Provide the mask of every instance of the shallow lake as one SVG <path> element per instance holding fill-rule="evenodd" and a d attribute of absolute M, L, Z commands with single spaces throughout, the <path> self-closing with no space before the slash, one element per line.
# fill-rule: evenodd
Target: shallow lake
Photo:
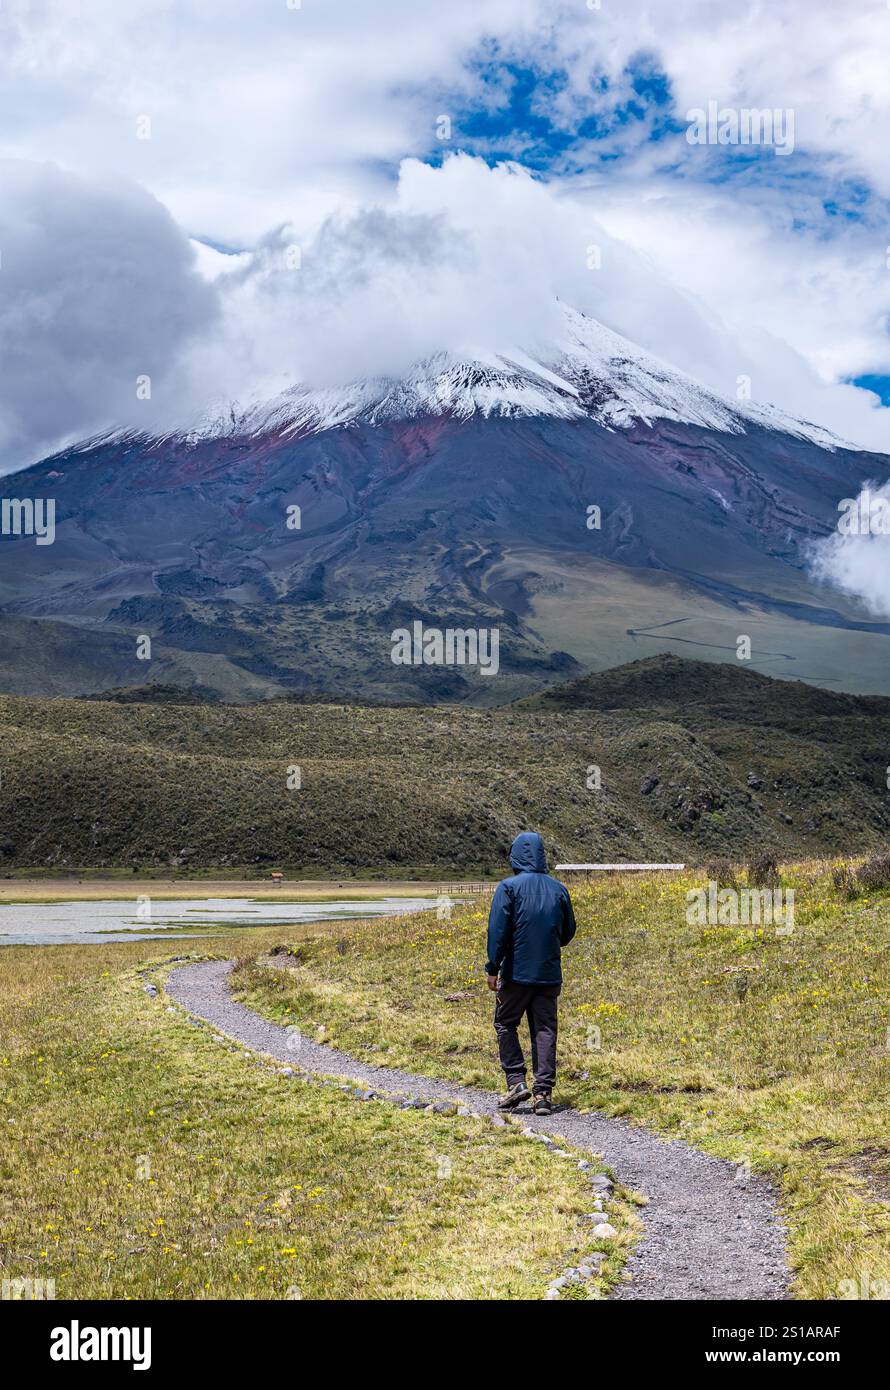
<path fill-rule="evenodd" d="M 82 901 L 0 905 L 0 945 L 26 944 L 41 945 L 120 941 L 202 935 L 220 928 L 246 928 L 283 924 L 398 915 L 435 907 L 435 898 L 386 897 L 363 900 L 354 899 L 276 903 L 245 898 L 213 898 L 176 900 L 144 899 L 129 901 Z"/>

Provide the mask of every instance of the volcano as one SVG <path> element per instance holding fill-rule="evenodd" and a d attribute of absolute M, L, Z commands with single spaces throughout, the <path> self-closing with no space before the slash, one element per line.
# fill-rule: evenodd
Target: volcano
<path fill-rule="evenodd" d="M 858 450 L 821 428 L 766 405 L 725 399 L 581 313 L 563 306 L 557 340 L 497 354 L 481 347 L 433 356 L 397 378 L 369 379 L 338 388 L 298 385 L 268 400 L 231 403 L 163 437 L 120 430 L 81 443 L 7 478 L 6 496 L 55 500 L 55 543 L 37 546 L 32 535 L 3 536 L 0 545 L 0 627 L 6 648 L 1 689 L 12 693 L 73 695 L 161 683 L 235 701 L 275 697 L 501 704 L 571 676 L 666 652 L 707 660 L 746 661 L 749 669 L 862 693 L 890 693 L 890 624 L 871 621 L 855 602 L 817 583 L 809 572 L 810 547 L 835 529 L 839 502 L 888 472 L 888 457 Z M 469 666 L 394 664 L 391 634 L 418 622 L 439 629 L 497 629 L 501 638 L 498 677 L 486 679 Z"/>

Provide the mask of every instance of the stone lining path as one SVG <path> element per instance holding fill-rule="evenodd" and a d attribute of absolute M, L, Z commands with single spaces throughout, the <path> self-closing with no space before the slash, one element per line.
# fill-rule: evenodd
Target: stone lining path
<path fill-rule="evenodd" d="M 517 1113 L 530 1130 L 559 1134 L 578 1148 L 598 1154 L 623 1186 L 646 1194 L 650 1203 L 641 1211 L 645 1234 L 625 1268 L 631 1282 L 620 1286 L 611 1297 L 624 1300 L 777 1300 L 789 1297 L 785 1234 L 772 1187 L 764 1178 L 742 1174 L 733 1163 L 709 1156 L 680 1141 L 668 1141 L 622 1120 L 564 1109 L 545 1119 L 524 1113 L 524 1106 Z M 451 1098 L 482 1113 L 496 1114 L 497 1097 L 494 1093 L 369 1064 L 301 1036 L 295 1052 L 294 1035 L 232 999 L 226 982 L 232 961 L 205 961 L 173 969 L 166 985 L 167 993 L 190 1012 L 247 1047 L 305 1071 L 345 1077 L 371 1089 L 401 1092 L 432 1101 Z"/>

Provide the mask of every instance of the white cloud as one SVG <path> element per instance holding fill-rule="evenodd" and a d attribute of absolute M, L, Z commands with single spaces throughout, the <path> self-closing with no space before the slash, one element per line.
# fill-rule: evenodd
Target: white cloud
<path fill-rule="evenodd" d="M 890 196 L 890 163 L 886 158 L 890 9 L 876 5 L 844 9 L 842 24 L 835 0 L 776 0 L 768 6 L 715 6 L 712 0 L 621 0 L 590 10 L 582 0 L 454 0 L 443 6 L 407 0 L 305 0 L 298 11 L 281 1 L 246 7 L 241 0 L 93 0 L 72 18 L 69 0 L 5 0 L 0 13 L 0 64 L 8 116 L 0 128 L 0 157 L 59 163 L 106 193 L 136 182 L 161 201 L 187 235 L 256 252 L 233 267 L 201 249 L 201 269 L 218 277 L 199 314 L 192 277 L 176 255 L 135 265 L 105 236 L 94 249 L 109 258 L 110 283 L 74 312 L 75 283 L 69 284 L 65 311 L 86 330 L 109 312 L 108 343 L 129 371 L 141 352 L 143 316 L 166 345 L 152 418 L 175 423 L 220 395 L 242 396 L 301 377 L 397 369 L 410 356 L 476 338 L 492 346 L 546 334 L 556 292 L 720 390 L 731 393 L 738 375 L 751 375 L 756 399 L 769 400 L 873 448 L 890 448 L 887 414 L 869 394 L 836 383 L 861 372 L 890 372 L 888 239 L 878 195 Z M 652 118 L 626 121 L 552 165 L 548 187 L 461 159 L 434 170 L 421 161 L 464 144 L 464 115 L 505 106 L 510 82 L 487 82 L 482 58 L 521 65 L 558 79 L 535 104 L 572 133 L 585 115 L 608 119 L 634 95 L 630 66 L 644 53 L 668 79 L 674 118 L 708 103 L 795 108 L 796 152 L 726 184 L 714 182 L 737 152 L 692 148 L 679 134 L 651 141 Z M 22 338 L 20 368 L 37 372 L 40 351 L 59 384 L 41 425 L 32 406 L 41 388 L 21 383 L 22 407 L 2 401 L 6 446 L 131 420 L 133 409 L 101 365 L 65 380 L 37 327 L 44 286 L 31 279 L 33 352 Z M 858 221 L 827 215 L 821 205 L 852 179 L 868 183 Z M 303 246 L 304 269 L 288 279 L 275 268 L 282 236 Z M 223 323 L 183 357 L 182 348 L 216 303 Z M 603 270 L 594 281 L 578 251 L 595 238 L 604 246 Z M 440 146 L 433 127 L 443 109 L 455 120 L 452 142 Z M 183 270 L 184 312 L 160 323 Z M 151 140 L 136 139 L 136 120 L 151 117 Z M 157 278 L 157 315 L 144 279 Z"/>
<path fill-rule="evenodd" d="M 752 376 L 755 399 L 774 402 L 873 445 L 888 437 L 889 411 L 871 409 L 866 392 L 825 385 L 768 316 L 772 306 L 764 290 L 764 330 L 747 324 L 742 313 L 726 324 L 707 304 L 715 298 L 703 269 L 698 284 L 635 231 L 641 250 L 613 236 L 591 215 L 590 204 L 602 200 L 609 222 L 622 222 L 606 195 L 571 196 L 513 166 L 490 167 L 478 157 L 452 156 L 439 167 L 406 159 L 388 202 L 333 215 L 306 241 L 292 225 L 268 233 L 253 252 L 230 254 L 187 240 L 163 208 L 145 192 L 123 185 L 109 187 L 46 167 L 7 162 L 2 168 L 4 273 L 0 279 L 0 340 L 10 364 L 0 384 L 0 443 L 7 468 L 63 441 L 113 427 L 182 429 L 227 405 L 271 397 L 298 381 L 322 387 L 404 372 L 411 364 L 439 351 L 544 349 L 560 329 L 557 299 L 576 306 L 730 397 L 740 373 Z M 135 377 L 147 373 L 152 377 L 152 400 L 136 399 Z M 599 247 L 601 269 L 587 268 L 590 245 Z M 772 292 L 783 293 L 778 274 Z"/>
<path fill-rule="evenodd" d="M 855 499 L 855 508 L 844 507 L 840 515 L 845 524 L 852 514 L 855 529 L 840 530 L 813 546 L 811 568 L 815 577 L 860 600 L 870 615 L 879 619 L 890 619 L 890 482 L 881 485 L 872 484 Z"/>
<path fill-rule="evenodd" d="M 295 221 L 304 236 L 333 211 L 368 200 L 386 188 L 390 171 L 405 154 L 435 147 L 434 127 L 440 91 L 471 93 L 480 85 L 466 70 L 466 58 L 488 34 L 525 34 L 538 8 L 536 0 L 454 0 L 448 4 L 417 4 L 416 0 L 304 0 L 301 9 L 290 9 L 284 0 L 248 6 L 241 0 L 193 0 L 186 6 L 166 0 L 92 0 L 72 17 L 70 0 L 5 0 L 0 13 L 0 69 L 17 118 L 0 135 L 0 154 L 23 158 L 51 158 L 71 168 L 88 168 L 141 182 L 157 195 L 191 233 L 226 243 L 249 244 L 281 221 Z M 136 119 L 142 113 L 152 117 L 151 139 L 136 140 Z"/>
<path fill-rule="evenodd" d="M 885 156 L 889 106 L 890 8 L 876 4 L 845 6 L 841 24 L 836 0 L 774 0 L 767 6 L 716 6 L 712 0 L 674 0 L 667 8 L 644 0 L 605 0 L 594 10 L 579 0 L 462 0 L 419 6 L 415 0 L 306 0 L 295 10 L 282 1 L 249 7 L 240 0 L 194 0 L 186 7 L 167 0 L 90 0 L 72 23 L 69 0 L 5 0 L 0 17 L 0 65 L 17 119 L 4 127 L 1 150 L 9 156 L 52 158 L 72 167 L 90 167 L 145 182 L 189 229 L 225 241 L 251 239 L 284 219 L 315 219 L 382 186 L 382 165 L 435 148 L 432 126 L 446 96 L 456 107 L 455 146 L 461 146 L 460 105 L 471 111 L 506 99 L 506 91 L 487 84 L 478 62 L 485 55 L 557 75 L 561 82 L 536 104 L 570 131 L 585 114 L 608 115 L 634 95 L 628 66 L 644 52 L 670 81 L 675 116 L 713 100 L 729 105 L 795 107 L 798 151 L 836 160 L 829 176 L 856 175 L 890 195 L 890 165 Z M 648 152 L 654 167 L 684 157 L 690 171 L 702 167 L 701 151 L 667 145 Z M 153 115 L 153 139 L 137 145 L 134 120 L 140 112 Z M 641 135 L 633 121 L 622 129 L 631 144 Z"/>
<path fill-rule="evenodd" d="M 192 358 L 195 401 L 264 398 L 299 380 L 315 386 L 338 385 L 369 376 L 399 375 L 415 362 L 440 351 L 545 349 L 562 329 L 558 299 L 583 309 L 682 366 L 684 344 L 714 360 L 726 346 L 689 297 L 672 289 L 640 255 L 610 238 L 585 207 L 556 196 L 554 190 L 515 166 L 489 167 L 482 159 L 455 155 L 436 168 L 413 159 L 404 162 L 390 202 L 328 219 L 308 243 L 298 243 L 295 227 L 284 226 L 265 238 L 253 256 L 232 258 L 232 273 L 220 273 L 221 260 L 214 256 L 212 270 L 225 324 Z M 603 270 L 588 269 L 590 245 L 600 246 Z M 289 266 L 298 247 L 299 269 Z"/>
<path fill-rule="evenodd" d="M 287 270 L 287 249 L 299 243 L 295 227 L 284 227 L 267 237 L 254 255 L 232 258 L 233 273 L 219 275 L 225 258 L 213 261 L 225 324 L 195 362 L 194 399 L 263 398 L 299 380 L 315 385 L 340 384 L 367 376 L 394 375 L 436 351 L 535 349 L 557 332 L 556 298 L 578 307 L 731 398 L 739 375 L 751 376 L 755 400 L 778 405 L 868 447 L 885 447 L 890 437 L 890 414 L 867 392 L 825 383 L 805 356 L 805 337 L 831 332 L 830 313 L 852 333 L 857 309 L 843 306 L 837 286 L 822 313 L 812 306 L 799 324 L 792 316 L 795 293 L 806 297 L 800 271 L 752 215 L 728 224 L 713 206 L 699 211 L 694 269 L 684 264 L 679 226 L 693 205 L 654 207 L 631 216 L 604 190 L 586 190 L 578 197 L 537 180 L 515 166 L 490 167 L 481 159 L 455 155 L 439 167 L 407 159 L 389 203 L 329 219 L 301 249 L 301 269 Z M 625 235 L 614 238 L 589 210 L 602 201 L 606 223 Z M 746 295 L 761 307 L 753 325 L 743 312 Z M 601 269 L 588 270 L 588 248 L 599 246 Z M 763 286 L 755 284 L 758 252 L 764 257 Z M 657 245 L 656 227 L 667 228 L 668 250 Z M 874 312 L 862 283 L 859 310 Z M 731 286 L 720 295 L 720 264 Z M 782 308 L 788 315 L 788 336 L 782 335 Z"/>
<path fill-rule="evenodd" d="M 152 401 L 136 402 L 137 376 L 149 375 L 154 393 L 178 398 L 180 411 L 191 407 L 179 393 L 177 370 L 185 347 L 195 333 L 208 330 L 218 310 L 214 293 L 197 273 L 193 249 L 166 210 L 144 190 L 123 184 L 108 185 L 62 172 L 52 166 L 0 160 L 0 360 L 0 457 L 6 469 L 17 467 L 69 437 L 80 437 L 111 425 L 145 423 L 151 419 Z"/>
<path fill-rule="evenodd" d="M 869 372 L 890 372 L 890 277 L 886 257 L 886 229 L 848 221 L 830 237 L 810 201 L 791 194 L 781 216 L 755 192 L 674 184 L 660 177 L 651 181 L 645 199 L 629 183 L 589 189 L 606 228 L 619 240 L 638 250 L 668 281 L 713 313 L 723 328 L 730 351 L 722 359 L 710 360 L 706 349 L 696 356 L 687 345 L 681 365 L 719 390 L 729 393 L 736 373 L 736 360 L 746 359 L 756 399 L 776 402 L 792 413 L 830 426 L 839 434 L 872 449 L 890 450 L 890 417 L 872 394 L 843 384 L 845 379 Z M 791 235 L 788 226 L 796 217 L 799 228 Z"/>

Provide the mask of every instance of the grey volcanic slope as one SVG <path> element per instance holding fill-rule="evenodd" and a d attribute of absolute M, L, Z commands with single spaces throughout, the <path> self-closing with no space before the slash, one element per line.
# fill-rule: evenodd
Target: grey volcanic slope
<path fill-rule="evenodd" d="M 0 539 L 0 633 L 19 660 L 4 665 L 1 688 L 16 693 L 77 694 L 152 681 L 204 686 L 226 698 L 255 699 L 288 692 L 431 702 L 503 703 L 584 670 L 663 650 L 726 661 L 739 632 L 755 632 L 754 666 L 876 693 L 890 689 L 889 625 L 870 621 L 852 602 L 815 585 L 807 571 L 808 546 L 834 526 L 838 501 L 887 471 L 888 458 L 818 444 L 754 424 L 738 435 L 665 420 L 615 431 L 589 418 L 441 415 L 377 424 L 203 439 L 118 437 L 79 447 L 15 475 L 15 495 L 56 498 L 57 537 L 48 547 L 20 535 Z M 499 626 L 501 672 L 488 680 L 469 668 L 393 665 L 391 631 L 418 618 L 436 626 Z M 151 662 L 136 659 L 137 636 L 152 637 Z M 288 507 L 300 507 L 301 529 L 288 528 Z M 601 528 L 587 528 L 590 506 L 601 508 Z"/>

